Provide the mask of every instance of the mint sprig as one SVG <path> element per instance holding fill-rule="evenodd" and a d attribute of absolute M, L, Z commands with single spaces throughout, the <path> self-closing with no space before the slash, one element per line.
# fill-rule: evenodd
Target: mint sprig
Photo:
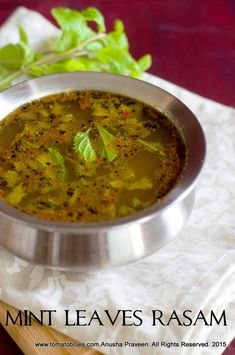
<path fill-rule="evenodd" d="M 61 33 L 57 40 L 52 51 L 48 53 L 34 53 L 28 41 L 27 36 L 22 27 L 19 27 L 19 42 L 16 44 L 8 44 L 0 49 L 0 91 L 12 85 L 17 78 L 19 80 L 24 74 L 33 77 L 54 73 L 78 71 L 100 71 L 126 75 L 136 77 L 141 77 L 141 74 L 151 66 L 151 55 L 146 55 L 136 61 L 129 52 L 129 45 L 122 20 L 115 21 L 113 31 L 107 33 L 104 18 L 101 12 L 97 9 L 93 7 L 89 7 L 81 11 L 72 10 L 68 8 L 56 8 L 52 9 L 52 15 L 61 29 Z M 91 22 L 95 23 L 97 28 L 95 32 L 90 25 Z"/>

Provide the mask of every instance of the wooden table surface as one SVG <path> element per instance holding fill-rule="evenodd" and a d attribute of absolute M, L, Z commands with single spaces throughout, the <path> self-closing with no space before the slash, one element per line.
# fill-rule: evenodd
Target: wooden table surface
<path fill-rule="evenodd" d="M 124 21 L 131 46 L 131 52 L 137 58 L 146 53 L 151 53 L 153 57 L 153 65 L 149 72 L 199 94 L 235 108 L 235 92 L 234 88 L 235 78 L 235 0 L 215 0 L 211 1 L 197 0 L 189 0 L 185 1 L 173 0 L 120 0 L 116 1 L 104 0 L 81 0 L 77 1 L 71 0 L 55 0 L 41 1 L 25 0 L 21 1 L 15 0 L 0 0 L 0 24 L 4 21 L 17 6 L 24 6 L 38 11 L 51 20 L 50 7 L 65 6 L 81 9 L 88 6 L 96 6 L 104 13 L 109 30 L 114 19 L 119 18 Z M 9 355 L 17 355 L 22 353 L 0 325 L 0 354 Z M 223 354 L 230 355 L 235 355 L 235 343 Z M 17 333 L 11 332 L 11 336 L 18 341 Z M 90 352 L 86 354 L 96 354 Z"/>

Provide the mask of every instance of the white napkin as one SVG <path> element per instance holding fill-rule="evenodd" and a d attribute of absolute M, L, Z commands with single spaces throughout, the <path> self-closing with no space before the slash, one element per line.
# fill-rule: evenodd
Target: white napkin
<path fill-rule="evenodd" d="M 235 253 L 234 249 L 235 225 L 235 110 L 201 97 L 147 73 L 144 79 L 172 93 L 184 102 L 198 117 L 206 133 L 208 153 L 204 171 L 198 183 L 196 204 L 187 226 L 173 241 L 151 256 L 134 264 L 106 271 L 78 273 L 51 271 L 40 266 L 34 266 L 11 255 L 0 247 L 0 298 L 20 309 L 29 309 L 37 314 L 38 309 L 57 309 L 53 322 L 54 327 L 83 342 L 149 342 L 179 342 L 183 341 L 194 342 L 210 342 L 210 348 L 159 347 L 101 347 L 100 350 L 108 354 L 174 354 L 178 355 L 187 354 L 220 354 L 224 350 L 223 346 L 211 347 L 213 341 L 230 343 L 235 334 L 235 278 L 234 269 Z M 16 26 L 20 22 L 25 29 L 34 47 L 40 47 L 43 41 L 55 36 L 58 32 L 49 22 L 40 15 L 24 8 L 18 8 L 0 30 L 0 44 L 17 41 L 18 37 Z M 196 315 L 201 309 L 205 314 L 211 310 L 218 315 L 225 309 L 228 325 L 205 326 L 199 321 L 197 326 L 191 327 L 178 326 L 175 321 L 168 326 L 151 326 L 151 309 L 159 309 L 169 316 L 174 309 L 179 313 L 190 308 Z M 104 316 L 103 309 L 108 309 L 113 316 L 118 309 L 142 310 L 143 323 L 140 327 L 122 326 L 120 321 L 112 327 Z M 64 325 L 64 309 L 72 310 L 85 309 L 88 319 L 96 309 L 104 322 L 104 326 L 100 326 L 94 321 L 91 326 L 75 327 Z"/>

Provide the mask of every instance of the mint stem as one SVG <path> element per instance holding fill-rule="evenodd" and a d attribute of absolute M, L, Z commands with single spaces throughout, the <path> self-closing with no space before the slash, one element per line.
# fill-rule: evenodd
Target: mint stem
<path fill-rule="evenodd" d="M 0 88 L 2 87 L 9 82 L 11 82 L 11 81 L 16 79 L 22 75 L 23 75 L 23 71 L 21 70 L 19 70 L 5 77 L 0 83 Z"/>

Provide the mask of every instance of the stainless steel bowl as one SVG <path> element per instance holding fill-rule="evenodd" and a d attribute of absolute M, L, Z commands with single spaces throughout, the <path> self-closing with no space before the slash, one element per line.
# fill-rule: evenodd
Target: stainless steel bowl
<path fill-rule="evenodd" d="M 185 224 L 193 208 L 195 183 L 203 165 L 205 157 L 205 138 L 201 127 L 198 121 L 191 111 L 179 100 L 165 91 L 143 81 L 110 74 L 85 72 L 87 73 L 69 73 L 46 76 L 21 83 L 0 94 L 0 119 L 21 105 L 35 99 L 54 93 L 69 90 L 78 90 L 91 89 L 115 92 L 132 97 L 158 108 L 169 116 L 181 130 L 189 150 L 189 159 L 181 180 L 166 196 L 161 202 L 132 215 L 107 222 L 82 224 L 76 223 L 55 222 L 44 220 L 25 214 L 1 201 L 0 202 L 0 244 L 17 256 L 31 262 L 66 270 L 80 270 L 97 269 L 130 263 L 151 254 L 168 242 L 180 231 Z"/>

